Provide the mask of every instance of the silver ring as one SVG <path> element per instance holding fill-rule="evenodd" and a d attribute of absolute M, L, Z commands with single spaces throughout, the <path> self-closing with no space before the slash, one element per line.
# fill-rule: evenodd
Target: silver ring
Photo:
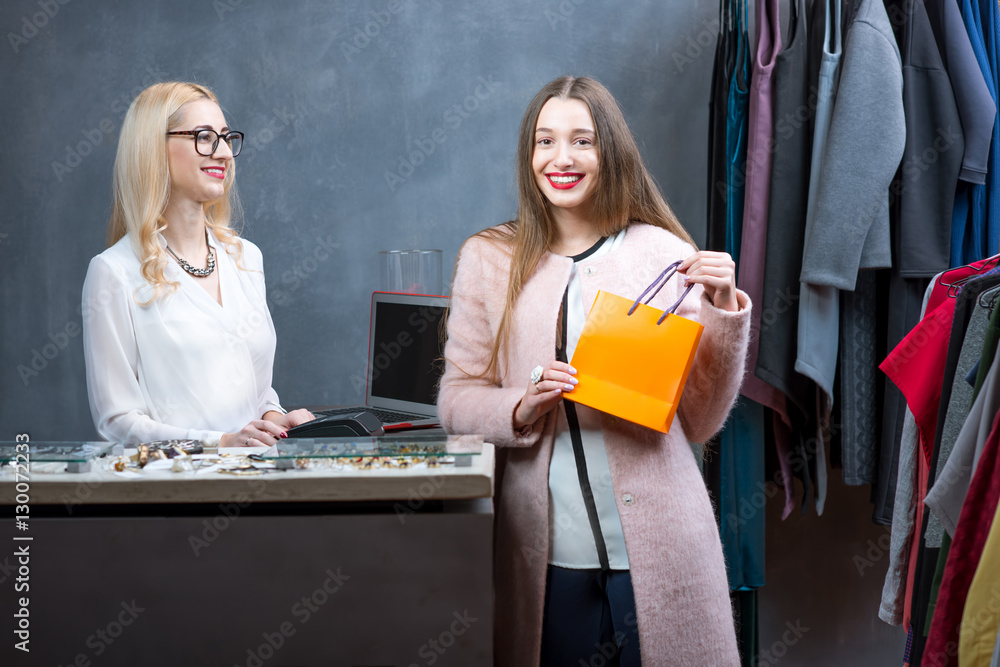
<path fill-rule="evenodd" d="M 253 440 L 253 437 L 251 436 L 249 437 L 248 437 L 244 444 L 244 446 L 249 446 L 249 443 L 252 438 Z"/>
<path fill-rule="evenodd" d="M 542 366 L 537 366 L 531 371 L 530 380 L 537 388 L 539 383 L 542 379 L 542 377 L 544 370 Z"/>

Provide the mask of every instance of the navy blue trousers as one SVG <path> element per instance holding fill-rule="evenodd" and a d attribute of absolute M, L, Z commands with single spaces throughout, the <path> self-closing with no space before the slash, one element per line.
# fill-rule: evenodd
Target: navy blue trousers
<path fill-rule="evenodd" d="M 541 667 L 641 667 L 638 630 L 634 598 L 629 570 L 570 569 L 549 565 L 547 571 L 541 653 Z"/>

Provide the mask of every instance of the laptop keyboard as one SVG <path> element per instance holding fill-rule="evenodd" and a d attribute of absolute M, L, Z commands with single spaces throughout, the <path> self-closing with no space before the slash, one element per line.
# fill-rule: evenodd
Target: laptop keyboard
<path fill-rule="evenodd" d="M 402 423 L 411 421 L 429 419 L 424 415 L 420 415 L 412 413 L 399 412 L 362 406 L 354 408 L 338 408 L 313 412 L 318 416 L 329 416 L 354 413 L 362 410 L 374 414 L 384 424 Z"/>

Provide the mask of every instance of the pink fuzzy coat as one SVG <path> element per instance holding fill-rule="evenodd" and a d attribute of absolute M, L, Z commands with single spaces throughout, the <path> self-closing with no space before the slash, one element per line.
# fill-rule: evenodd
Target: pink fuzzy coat
<path fill-rule="evenodd" d="M 709 496 L 688 441 L 704 442 L 721 428 L 736 398 L 743 378 L 750 320 L 750 302 L 744 293 L 738 292 L 739 312 L 731 313 L 715 308 L 697 284 L 677 311 L 679 315 L 702 322 L 706 326 L 672 429 L 668 436 L 605 414 L 601 423 L 631 570 L 643 662 L 647 665 L 714 666 L 740 665 L 723 554 Z M 557 316 L 573 260 L 547 252 L 525 284 L 516 304 L 507 357 L 500 359 L 507 372 L 499 387 L 466 375 L 484 370 L 504 307 L 510 256 L 500 245 L 474 236 L 463 246 L 454 279 L 445 356 L 447 360 L 439 397 L 440 420 L 449 433 L 478 433 L 498 447 L 495 564 L 495 655 L 499 667 L 528 667 L 539 663 L 544 594 L 550 535 L 548 478 L 555 422 L 554 411 L 516 433 L 512 426 L 513 411 L 528 386 L 531 369 L 555 359 Z M 692 253 L 695 249 L 669 232 L 644 224 L 631 224 L 622 246 L 612 253 L 579 262 L 585 304 L 592 304 L 599 288 L 631 299 L 637 296 L 668 264 Z M 663 309 L 678 299 L 683 281 L 674 277 L 650 305 Z M 626 493 L 634 500 L 629 506 L 621 501 Z"/>

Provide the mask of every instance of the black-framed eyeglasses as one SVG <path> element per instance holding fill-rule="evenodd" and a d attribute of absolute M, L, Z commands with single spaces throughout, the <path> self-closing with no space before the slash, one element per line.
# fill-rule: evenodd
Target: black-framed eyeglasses
<path fill-rule="evenodd" d="M 209 157 L 217 150 L 220 138 L 228 144 L 234 157 L 238 156 L 241 151 L 244 133 L 237 131 L 230 131 L 222 135 L 211 129 L 200 129 L 202 130 L 168 132 L 167 135 L 182 135 L 194 137 L 196 153 Z"/>

